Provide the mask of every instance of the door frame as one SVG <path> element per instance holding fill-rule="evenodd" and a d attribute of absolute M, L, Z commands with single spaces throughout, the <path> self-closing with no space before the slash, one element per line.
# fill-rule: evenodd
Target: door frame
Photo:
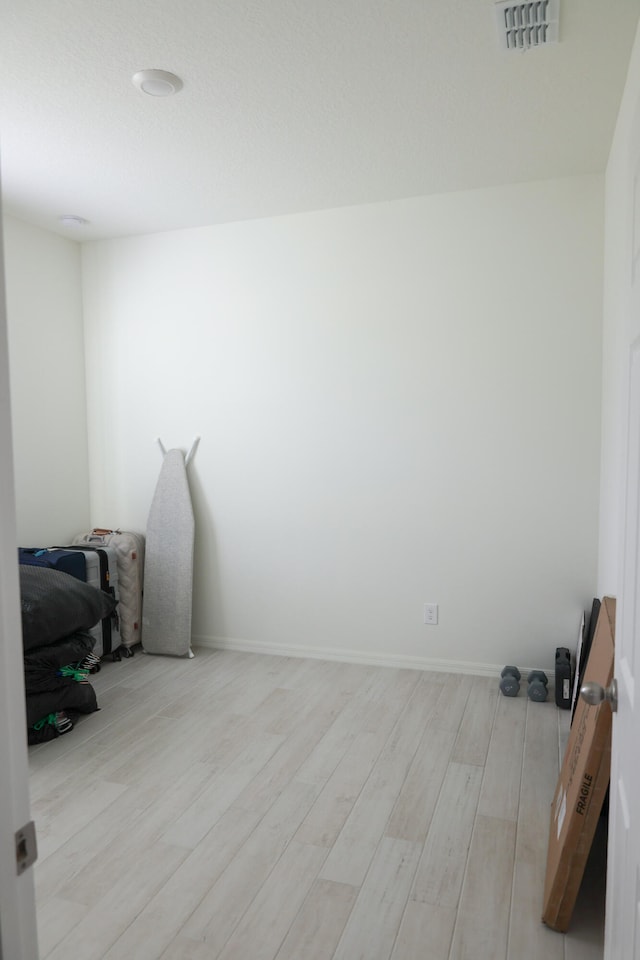
<path fill-rule="evenodd" d="M 9 377 L 9 368 L 1 201 L 0 204 L 0 553 L 0 731 L 0 868 L 0 960 L 38 960 L 37 932 L 33 868 L 28 868 L 18 877 L 16 866 L 15 833 L 30 821 L 30 810 L 24 688 L 22 681 L 23 672 L 14 483 Z"/>

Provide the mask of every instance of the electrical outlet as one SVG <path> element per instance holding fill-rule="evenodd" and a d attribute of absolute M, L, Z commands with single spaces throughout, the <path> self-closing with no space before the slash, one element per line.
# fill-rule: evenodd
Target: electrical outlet
<path fill-rule="evenodd" d="M 437 625 L 438 623 L 438 604 L 434 603 L 424 603 L 424 624 Z"/>

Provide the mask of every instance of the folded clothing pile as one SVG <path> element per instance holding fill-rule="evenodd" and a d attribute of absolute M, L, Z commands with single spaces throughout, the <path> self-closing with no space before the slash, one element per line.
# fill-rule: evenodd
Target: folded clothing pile
<path fill-rule="evenodd" d="M 88 678 L 100 662 L 93 653 L 94 639 L 86 632 L 115 609 L 116 602 L 113 597 L 65 573 L 45 567 L 20 565 L 21 616 L 22 620 L 27 722 L 29 744 L 52 739 L 71 730 L 78 713 L 90 713 L 98 709 L 95 691 Z"/>

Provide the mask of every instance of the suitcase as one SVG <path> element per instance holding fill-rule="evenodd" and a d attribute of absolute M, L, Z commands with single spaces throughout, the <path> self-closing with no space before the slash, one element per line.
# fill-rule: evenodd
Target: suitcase
<path fill-rule="evenodd" d="M 76 552 L 65 549 L 53 548 L 19 548 L 18 552 L 19 564 L 47 567 L 58 570 L 86 582 L 86 564 L 83 556 Z"/>
<path fill-rule="evenodd" d="M 90 532 L 74 537 L 73 544 L 91 547 L 106 547 L 114 550 L 117 555 L 120 638 L 124 655 L 133 656 L 132 647 L 141 642 L 145 539 L 142 534 L 117 530 L 96 528 Z"/>
<path fill-rule="evenodd" d="M 86 582 L 119 600 L 117 558 L 115 551 L 108 548 L 102 548 L 72 545 L 65 549 L 82 557 L 86 566 Z M 112 654 L 114 660 L 119 660 L 121 643 L 119 608 L 117 608 L 112 615 L 105 618 L 88 631 L 95 641 L 94 653 L 101 658 L 107 655 Z"/>

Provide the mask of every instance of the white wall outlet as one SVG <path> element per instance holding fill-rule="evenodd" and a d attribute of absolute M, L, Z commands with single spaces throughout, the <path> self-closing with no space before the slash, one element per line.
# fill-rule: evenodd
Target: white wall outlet
<path fill-rule="evenodd" d="M 424 603 L 424 624 L 437 625 L 438 623 L 438 604 L 434 603 Z"/>

